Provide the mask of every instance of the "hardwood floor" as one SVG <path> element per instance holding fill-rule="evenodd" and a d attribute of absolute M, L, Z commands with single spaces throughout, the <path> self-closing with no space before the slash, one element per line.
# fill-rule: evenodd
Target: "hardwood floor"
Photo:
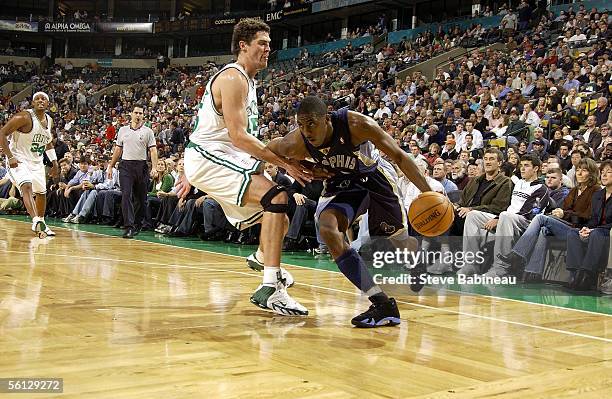
<path fill-rule="evenodd" d="M 308 268 L 288 266 L 297 282 L 290 292 L 310 310 L 310 317 L 288 318 L 261 311 L 247 300 L 262 278 L 246 267 L 243 258 L 57 228 L 57 238 L 35 239 L 25 223 L 0 219 L 0 377 L 56 377 L 65 379 L 63 398 L 200 398 L 481 398 L 608 397 L 612 389 L 612 316 L 496 298 L 424 290 L 421 296 L 397 295 L 403 320 L 399 327 L 364 330 L 351 328 L 349 319 L 370 305 L 340 274 Z"/>

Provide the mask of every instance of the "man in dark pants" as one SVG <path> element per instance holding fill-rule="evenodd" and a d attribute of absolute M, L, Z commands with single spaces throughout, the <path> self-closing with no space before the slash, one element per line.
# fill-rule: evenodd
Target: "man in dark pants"
<path fill-rule="evenodd" d="M 112 158 L 107 171 L 107 177 L 112 180 L 112 170 L 120 156 L 119 177 L 122 195 L 122 209 L 125 231 L 123 238 L 133 238 L 138 232 L 136 227 L 142 224 L 149 182 L 149 173 L 147 165 L 147 149 L 150 153 L 152 165 L 157 165 L 158 157 L 154 132 L 143 124 L 144 110 L 142 106 L 135 105 L 131 114 L 130 126 L 123 126 L 119 130 Z M 135 215 L 135 204 L 137 214 Z"/>
<path fill-rule="evenodd" d="M 306 221 L 313 219 L 317 206 L 318 200 L 323 190 L 323 182 L 318 180 L 308 183 L 303 187 L 297 183 L 293 183 L 290 189 L 292 195 L 289 200 L 289 205 L 290 209 L 289 213 L 291 217 L 288 231 L 286 235 L 283 250 L 295 250 L 299 249 L 299 241 L 303 226 Z"/>

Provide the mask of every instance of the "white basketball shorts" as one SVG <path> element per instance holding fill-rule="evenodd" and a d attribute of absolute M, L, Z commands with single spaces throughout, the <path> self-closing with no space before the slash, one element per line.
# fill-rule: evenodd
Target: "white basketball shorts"
<path fill-rule="evenodd" d="M 261 174 L 262 162 L 245 153 L 232 150 L 228 146 L 212 145 L 206 149 L 191 142 L 187 146 L 184 160 L 185 176 L 192 185 L 213 198 L 220 204 L 228 220 L 232 225 L 241 230 L 260 222 L 263 215 L 263 208 L 259 205 L 243 205 L 243 199 L 250 182 L 252 174 Z"/>
<path fill-rule="evenodd" d="M 45 167 L 42 162 L 37 163 L 26 161 L 22 161 L 18 159 L 19 163 L 16 168 L 10 168 L 8 161 L 6 162 L 7 168 L 7 174 L 14 185 L 18 187 L 21 193 L 21 186 L 25 183 L 31 183 L 33 192 L 35 194 L 46 194 L 46 182 Z"/>

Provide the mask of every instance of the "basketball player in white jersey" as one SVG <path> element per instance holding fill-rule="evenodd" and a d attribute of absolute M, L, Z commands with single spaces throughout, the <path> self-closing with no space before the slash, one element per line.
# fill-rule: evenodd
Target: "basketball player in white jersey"
<path fill-rule="evenodd" d="M 310 174 L 296 162 L 279 157 L 270 151 L 256 138 L 258 125 L 258 114 L 256 90 L 254 78 L 258 71 L 266 68 L 270 49 L 269 26 L 260 20 L 246 19 L 235 25 L 232 40 L 232 50 L 238 61 L 227 65 L 212 77 L 208 83 L 198 109 L 196 124 L 185 152 L 185 177 L 187 181 L 216 200 L 221 205 L 228 220 L 240 230 L 257 223 L 262 223 L 258 259 L 252 258 L 263 267 L 263 282 L 251 297 L 251 302 L 260 307 L 282 315 L 308 315 L 307 309 L 287 294 L 286 288 L 291 285 L 293 278 L 280 267 L 282 241 L 288 227 L 286 189 L 277 185 L 262 175 L 263 163 L 268 162 L 283 168 L 299 182 L 310 181 Z M 188 185 L 182 181 L 183 189 L 178 192 L 182 194 Z"/>
<path fill-rule="evenodd" d="M 52 178 L 57 176 L 59 168 L 55 151 L 52 142 L 52 118 L 45 113 L 49 105 L 49 96 L 43 92 L 38 92 L 33 95 L 31 109 L 17 113 L 0 129 L 0 146 L 3 150 L 6 157 L 7 173 L 12 182 L 20 191 L 26 208 L 33 221 L 32 229 L 41 238 L 56 235 L 46 224 L 44 218 L 46 207 L 46 184 L 45 167 L 43 163 L 43 152 L 45 152 L 52 163 L 52 168 L 49 174 Z"/>

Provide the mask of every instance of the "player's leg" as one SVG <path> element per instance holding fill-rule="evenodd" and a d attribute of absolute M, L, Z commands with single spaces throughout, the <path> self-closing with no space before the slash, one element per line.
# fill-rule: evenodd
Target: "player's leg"
<path fill-rule="evenodd" d="M 287 282 L 283 279 L 280 268 L 282 242 L 288 226 L 287 211 L 288 196 L 285 189 L 261 175 L 253 175 L 243 198 L 243 204 L 248 205 L 260 204 L 264 211 L 262 221 L 262 226 L 260 238 L 260 246 L 263 250 L 264 267 L 263 274 L 263 283 L 251 298 L 252 302 L 261 307 L 271 309 L 280 314 L 293 315 L 307 315 L 308 311 L 300 304 L 289 296 L 286 292 L 286 286 Z"/>
<path fill-rule="evenodd" d="M 32 220 L 32 230 L 42 237 L 45 229 L 44 222 L 38 215 L 39 215 L 34 197 L 33 186 L 33 174 L 28 164 L 20 161 L 20 162 L 16 168 L 8 168 L 7 172 L 10 179 L 20 192 L 26 209 Z"/>
<path fill-rule="evenodd" d="M 264 253 L 263 240 L 260 239 L 260 243 L 258 247 L 257 251 L 247 257 L 247 266 L 253 270 L 260 272 L 264 270 L 265 260 L 264 262 L 265 257 Z M 294 285 L 294 279 L 290 272 L 285 269 L 281 267 L 280 270 L 282 278 L 285 280 L 286 287 L 289 288 Z M 283 229 L 283 237 L 286 235 L 289 227 L 289 223 L 288 218 L 285 218 L 285 223 Z"/>
<path fill-rule="evenodd" d="M 245 228 L 252 224 L 262 222 L 261 246 L 264 251 L 264 270 L 263 283 L 250 300 L 260 307 L 270 309 L 279 314 L 286 315 L 304 315 L 308 313 L 306 309 L 286 293 L 286 284 L 280 272 L 281 247 L 286 227 L 287 193 L 270 180 L 256 173 L 261 169 L 261 162 L 243 153 L 208 150 L 191 143 L 185 151 L 185 175 L 191 184 L 214 198 L 222 208 L 229 222 L 238 228 Z"/>
<path fill-rule="evenodd" d="M 382 238 L 390 241 L 392 247 L 403 251 L 413 252 L 418 249 L 418 240 L 408 235 L 408 222 L 403 200 L 397 185 L 397 174 L 391 166 L 381 161 L 379 170 L 370 176 L 365 185 L 368 189 L 369 200 L 368 215 L 368 227 L 371 238 Z M 425 261 L 417 257 L 418 261 L 414 264 L 394 264 L 388 266 L 397 268 L 397 274 L 405 272 L 406 268 L 410 268 L 410 289 L 414 292 L 419 292 L 424 286 L 422 276 L 427 273 Z"/>
<path fill-rule="evenodd" d="M 264 242 L 260 240 L 260 243 L 258 247 L 256 252 L 252 254 L 247 257 L 247 265 L 253 270 L 258 271 L 262 271 L 264 266 L 264 261 L 265 257 L 264 252 Z M 285 218 L 284 221 L 283 234 L 283 238 L 287 233 L 289 224 L 287 218 Z"/>
<path fill-rule="evenodd" d="M 37 218 L 38 214 L 36 207 L 36 203 L 33 196 L 32 187 L 31 183 L 27 182 L 18 187 L 23 199 L 24 205 L 28 213 L 32 219 Z"/>
<path fill-rule="evenodd" d="M 47 189 L 46 188 L 46 176 L 44 167 L 42 164 L 37 167 L 32 167 L 32 190 L 35 197 L 35 200 L 37 212 L 37 216 L 42 219 L 44 226 L 44 235 L 49 236 L 55 236 L 56 234 L 49 227 L 45 220 L 46 206 L 47 201 L 46 196 Z"/>
<path fill-rule="evenodd" d="M 358 327 L 376 327 L 386 325 L 396 325 L 400 323 L 400 316 L 394 299 L 388 297 L 374 281 L 361 257 L 346 241 L 344 233 L 349 225 L 349 218 L 352 222 L 355 214 L 347 215 L 342 206 L 334 207 L 332 202 L 319 214 L 319 231 L 322 238 L 336 262 L 340 271 L 358 288 L 368 297 L 372 304 L 368 310 L 352 319 L 351 323 Z"/>

